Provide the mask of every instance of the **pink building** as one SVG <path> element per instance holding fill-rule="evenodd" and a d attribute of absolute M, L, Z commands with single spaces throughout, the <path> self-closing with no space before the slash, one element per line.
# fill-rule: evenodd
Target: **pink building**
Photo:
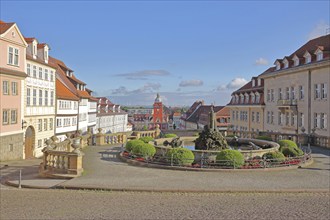
<path fill-rule="evenodd" d="M 0 20 L 0 101 L 0 161 L 18 159 L 24 158 L 23 129 L 23 114 L 24 80 L 27 76 L 25 72 L 26 66 L 26 50 L 27 44 L 24 39 L 17 26 L 16 23 L 6 23 Z"/>

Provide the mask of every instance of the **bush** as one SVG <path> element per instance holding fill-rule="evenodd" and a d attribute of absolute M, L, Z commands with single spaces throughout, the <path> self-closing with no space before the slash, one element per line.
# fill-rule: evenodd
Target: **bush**
<path fill-rule="evenodd" d="M 277 142 L 279 143 L 278 144 L 282 147 L 291 147 L 298 148 L 297 144 L 293 141 L 289 140 L 281 140 Z"/>
<path fill-rule="evenodd" d="M 303 156 L 304 154 L 304 152 L 300 149 L 297 147 L 280 147 L 280 151 L 285 155 L 283 156 L 290 157 L 296 157 Z"/>
<path fill-rule="evenodd" d="M 173 156 L 173 163 L 176 164 L 180 165 L 187 166 L 191 165 L 194 161 L 194 155 L 191 150 L 184 148 L 171 148 L 166 154 L 167 157 L 172 158 L 172 154 Z"/>
<path fill-rule="evenodd" d="M 272 138 L 268 136 L 259 136 L 257 137 L 256 138 L 256 139 L 270 141 L 272 141 Z"/>
<path fill-rule="evenodd" d="M 239 167 L 243 166 L 245 162 L 243 154 L 239 151 L 237 150 L 225 149 L 227 150 L 222 150 L 222 151 L 218 153 L 216 157 L 217 163 L 220 163 L 221 165 L 234 167 Z"/>
<path fill-rule="evenodd" d="M 165 134 L 165 136 L 163 137 L 168 138 L 175 138 L 178 136 L 176 134 L 168 133 L 170 134 Z"/>
<path fill-rule="evenodd" d="M 285 159 L 285 157 L 282 152 L 277 151 L 275 152 L 269 152 L 264 154 L 263 157 L 263 158 L 273 160 L 284 161 Z"/>
<path fill-rule="evenodd" d="M 142 137 L 138 139 L 142 141 L 145 143 L 149 143 L 149 142 L 154 140 L 154 138 L 146 136 L 147 137 Z"/>
<path fill-rule="evenodd" d="M 133 154 L 137 156 L 140 156 L 144 158 L 149 158 L 154 156 L 156 152 L 156 148 L 153 145 L 145 143 L 141 142 L 143 143 L 138 144 L 133 146 L 132 151 Z"/>
<path fill-rule="evenodd" d="M 137 145 L 143 144 L 144 142 L 140 140 L 131 140 L 132 141 L 128 141 L 126 144 L 125 148 L 127 152 L 131 152 L 133 147 Z"/>

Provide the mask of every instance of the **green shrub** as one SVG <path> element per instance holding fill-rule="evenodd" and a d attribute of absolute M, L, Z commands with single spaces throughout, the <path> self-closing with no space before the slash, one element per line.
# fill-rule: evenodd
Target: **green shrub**
<path fill-rule="evenodd" d="M 264 154 L 263 157 L 263 158 L 268 159 L 275 159 L 279 161 L 284 161 L 285 159 L 285 157 L 282 152 L 277 151 L 275 152 L 269 152 Z"/>
<path fill-rule="evenodd" d="M 133 154 L 137 156 L 140 156 L 144 158 L 149 158 L 154 156 L 156 152 L 156 148 L 153 145 L 145 143 L 141 142 L 143 143 L 138 144 L 133 146 L 132 151 Z"/>
<path fill-rule="evenodd" d="M 282 147 L 293 147 L 298 148 L 297 144 L 293 141 L 289 140 L 281 140 L 277 142 L 279 143 L 278 144 Z"/>
<path fill-rule="evenodd" d="M 256 139 L 270 141 L 272 141 L 272 138 L 268 136 L 259 136 L 257 137 L 256 138 Z"/>
<path fill-rule="evenodd" d="M 300 149 L 297 147 L 293 147 L 289 146 L 291 147 L 280 147 L 280 151 L 285 155 L 283 156 L 290 157 L 294 157 L 303 156 L 304 154 L 304 152 Z"/>
<path fill-rule="evenodd" d="M 239 151 L 237 150 L 225 149 L 218 153 L 216 157 L 217 163 L 221 164 L 221 165 L 234 167 L 239 167 L 243 166 L 245 162 L 243 154 Z"/>
<path fill-rule="evenodd" d="M 168 138 L 174 138 L 178 136 L 176 134 L 168 133 L 170 134 L 165 134 L 165 136 L 163 137 Z"/>
<path fill-rule="evenodd" d="M 125 148 L 127 152 L 131 152 L 133 147 L 137 145 L 143 144 L 144 142 L 140 140 L 131 140 L 132 141 L 128 141 L 126 144 Z"/>
<path fill-rule="evenodd" d="M 147 137 L 142 137 L 138 139 L 142 141 L 145 143 L 150 143 L 148 142 L 155 140 L 153 139 L 155 138 L 151 137 L 145 136 Z"/>
<path fill-rule="evenodd" d="M 173 154 L 173 163 L 176 164 L 180 165 L 187 166 L 191 165 L 194 161 L 194 155 L 191 150 L 184 148 L 171 148 L 168 152 L 167 150 L 166 156 L 171 159 Z"/>

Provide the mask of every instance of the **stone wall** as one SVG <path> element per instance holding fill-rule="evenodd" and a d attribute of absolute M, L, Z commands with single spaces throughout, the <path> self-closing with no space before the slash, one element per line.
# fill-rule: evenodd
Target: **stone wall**
<path fill-rule="evenodd" d="M 19 159 L 23 159 L 24 146 L 23 139 L 23 133 L 18 133 L 20 134 L 16 134 L 4 136 L 0 136 L 0 161 L 15 160 Z"/>

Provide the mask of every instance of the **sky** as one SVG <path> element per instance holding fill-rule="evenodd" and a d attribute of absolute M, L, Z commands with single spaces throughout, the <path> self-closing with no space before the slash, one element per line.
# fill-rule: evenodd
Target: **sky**
<path fill-rule="evenodd" d="M 88 88 L 94 91 L 96 96 L 108 96 L 112 102 L 123 105 L 152 105 L 158 92 L 166 106 L 191 106 L 195 100 L 204 100 L 206 104 L 225 105 L 229 102 L 231 93 L 249 81 L 252 76 L 257 76 L 273 65 L 276 59 L 289 55 L 309 40 L 326 34 L 330 18 L 330 1 L 181 1 L 28 1 L 0 0 L 0 19 L 6 22 L 16 22 L 24 37 L 36 37 L 39 42 L 47 43 L 51 48 L 50 55 L 63 61 L 73 70 L 76 77 L 85 82 Z"/>

